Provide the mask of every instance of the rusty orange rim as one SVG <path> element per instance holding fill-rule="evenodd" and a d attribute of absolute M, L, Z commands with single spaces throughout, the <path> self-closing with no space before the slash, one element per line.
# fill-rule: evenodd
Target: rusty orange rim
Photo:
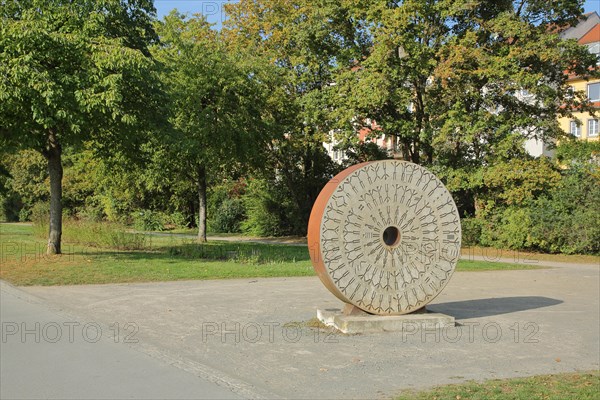
<path fill-rule="evenodd" d="M 309 220 L 307 240 L 308 240 L 308 247 L 313 267 L 318 276 L 327 289 L 339 299 L 346 303 L 347 301 L 343 295 L 335 285 L 326 270 L 321 251 L 321 224 L 326 206 L 331 196 L 345 178 L 357 170 L 372 162 L 364 162 L 350 167 L 341 172 L 331 179 L 322 190 L 319 195 L 313 206 Z"/>

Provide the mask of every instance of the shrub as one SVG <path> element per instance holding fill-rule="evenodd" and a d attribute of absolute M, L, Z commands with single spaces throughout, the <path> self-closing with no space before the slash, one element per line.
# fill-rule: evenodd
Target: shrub
<path fill-rule="evenodd" d="M 499 246 L 504 248 L 515 249 L 528 249 L 532 247 L 532 241 L 530 233 L 532 228 L 530 215 L 531 211 L 531 208 L 509 207 L 502 211 L 502 213 L 500 226 L 498 226 L 496 235 Z"/>
<path fill-rule="evenodd" d="M 267 181 L 258 179 L 250 182 L 247 192 L 243 197 L 243 203 L 246 210 L 247 219 L 241 225 L 242 231 L 250 235 L 263 236 L 283 236 L 289 233 L 290 228 L 286 221 L 286 201 L 274 185 Z"/>
<path fill-rule="evenodd" d="M 49 221 L 50 209 L 50 204 L 47 202 L 38 202 L 33 205 L 30 211 L 29 216 L 29 220 L 35 223 L 46 223 Z"/>
<path fill-rule="evenodd" d="M 136 230 L 145 231 L 164 231 L 164 226 L 163 217 L 161 213 L 150 210 L 140 210 L 133 213 L 132 216 L 133 224 Z"/>
<path fill-rule="evenodd" d="M 240 233 L 242 222 L 245 218 L 245 210 L 243 201 L 239 198 L 225 198 L 218 207 L 215 208 L 213 214 L 209 215 L 208 228 L 211 232 L 220 233 Z"/>
<path fill-rule="evenodd" d="M 461 220 L 462 234 L 462 245 L 469 246 L 475 246 L 480 244 L 480 240 L 482 229 L 482 221 L 478 219 L 474 218 L 464 218 Z"/>
<path fill-rule="evenodd" d="M 101 207 L 99 206 L 88 205 L 78 211 L 76 214 L 77 219 L 85 221 L 95 222 L 99 222 L 103 220 L 105 216 L 103 212 Z"/>
<path fill-rule="evenodd" d="M 8 178 L 5 185 L 9 192 L 18 196 L 24 206 L 28 209 L 38 202 L 43 202 L 49 200 L 49 188 L 47 178 L 47 161 L 40 153 L 33 150 L 23 150 L 12 154 L 4 156 L 2 161 L 6 168 Z M 29 218 L 28 211 L 24 211 L 22 216 L 26 221 Z"/>
<path fill-rule="evenodd" d="M 24 222 L 31 221 L 31 211 L 29 208 L 25 208 L 25 207 L 20 209 L 18 215 L 18 219 L 20 222 Z"/>
<path fill-rule="evenodd" d="M 592 162 L 576 162 L 571 164 L 569 169 L 562 171 L 559 183 L 540 196 L 520 204 L 508 205 L 489 200 L 482 202 L 476 220 L 463 220 L 463 235 L 466 244 L 473 244 L 477 242 L 481 245 L 502 248 L 539 250 L 553 253 L 580 254 L 600 254 L 600 209 L 597 202 L 600 197 L 600 177 L 599 168 Z"/>
<path fill-rule="evenodd" d="M 558 161 L 566 165 L 591 162 L 600 163 L 600 142 L 596 141 L 595 142 L 587 141 L 574 140 L 570 141 L 561 142 L 559 146 L 557 147 L 555 156 Z"/>
<path fill-rule="evenodd" d="M 597 203 L 600 198 L 600 179 L 598 175 L 598 168 L 592 164 L 582 164 L 565 171 L 563 179 L 558 187 L 536 202 L 531 211 L 532 229 L 532 237 L 539 249 L 551 252 L 600 254 L 600 208 Z"/>
<path fill-rule="evenodd" d="M 212 187 L 208 196 L 208 206 L 207 215 L 208 231 L 216 233 L 239 233 L 242 231 L 241 226 L 242 222 L 246 217 L 245 206 L 242 197 L 246 192 L 247 182 L 243 180 L 225 180 L 219 184 Z"/>
<path fill-rule="evenodd" d="M 170 214 L 162 213 L 162 221 L 165 229 L 169 228 L 173 229 L 174 228 L 184 228 L 189 225 L 187 217 L 183 213 L 179 212 L 174 212 Z"/>
<path fill-rule="evenodd" d="M 530 216 L 531 208 L 526 206 L 522 207 L 517 206 L 505 207 L 492 206 L 488 203 L 484 211 L 480 212 L 475 221 L 469 223 L 475 226 L 470 228 L 471 240 L 475 240 L 477 233 L 479 233 L 478 244 L 483 246 L 490 247 L 516 249 L 529 249 L 533 247 L 533 241 L 531 235 L 532 224 Z"/>

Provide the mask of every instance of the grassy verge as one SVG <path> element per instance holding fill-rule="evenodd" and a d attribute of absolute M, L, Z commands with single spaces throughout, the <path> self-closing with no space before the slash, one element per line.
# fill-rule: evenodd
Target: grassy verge
<path fill-rule="evenodd" d="M 46 242 L 42 231 L 35 227 L 15 224 L 0 224 L 0 278 L 17 285 L 65 285 L 208 279 L 267 277 L 293 277 L 314 275 L 307 247 L 297 246 L 240 242 L 223 242 L 215 241 L 200 245 L 188 239 L 175 236 L 148 236 L 126 233 L 119 227 L 109 225 L 99 226 L 93 224 L 87 230 L 85 225 L 67 223 L 65 227 L 63 255 L 50 257 L 45 255 Z M 457 270 L 468 271 L 530 269 L 529 265 L 460 260 Z"/>
<path fill-rule="evenodd" d="M 448 400 L 473 400 L 477 399 L 496 400 L 527 400 L 531 399 L 566 400 L 590 400 L 599 398 L 600 388 L 600 376 L 598 371 L 582 373 L 571 373 L 502 380 L 493 380 L 482 383 L 469 382 L 464 384 L 442 386 L 425 392 L 405 392 L 395 400 L 423 400 L 427 399 Z"/>
<path fill-rule="evenodd" d="M 121 225 L 107 222 L 102 223 L 98 222 L 87 222 L 68 220 L 63 222 L 62 240 L 66 243 L 76 244 L 85 246 L 109 248 L 124 250 L 143 250 L 147 248 L 149 244 L 148 238 L 145 234 L 128 233 L 127 228 Z M 32 230 L 35 237 L 43 240 L 47 238 L 48 228 L 48 224 L 34 224 Z M 5 231 L 8 235 L 17 225 L 5 225 Z"/>
<path fill-rule="evenodd" d="M 536 264 L 545 261 L 568 263 L 576 263 L 597 265 L 600 266 L 600 255 L 566 254 L 551 254 L 505 249 L 499 249 L 488 247 L 463 247 L 461 250 L 462 257 L 467 258 L 474 256 L 483 257 L 488 261 L 495 261 L 499 259 L 505 259 L 510 260 L 516 263 Z M 213 234 L 209 233 L 209 235 L 215 238 L 239 238 L 240 241 L 254 239 L 259 239 L 262 241 L 270 241 L 282 243 L 299 244 L 306 244 L 306 238 L 297 236 L 289 237 L 259 238 L 255 238 L 238 234 Z M 166 232 L 156 232 L 163 234 L 181 234 L 196 235 L 198 230 L 188 229 L 180 229 Z"/>
<path fill-rule="evenodd" d="M 483 247 L 462 247 L 461 251 L 462 257 L 477 256 L 485 257 L 488 260 L 492 261 L 498 259 L 509 259 L 518 262 L 535 264 L 537 262 L 549 261 L 554 262 L 592 264 L 600 265 L 600 255 L 578 255 L 556 254 L 551 254 L 528 252 L 513 250 L 499 249 Z"/>
<path fill-rule="evenodd" d="M 17 285 L 55 285 L 121 283 L 156 281 L 266 277 L 309 276 L 314 274 L 306 248 L 294 246 L 223 242 L 212 242 L 200 245 L 178 237 L 144 237 L 143 242 L 133 234 L 114 232 L 109 228 L 93 229 L 94 235 L 83 231 L 78 237 L 72 235 L 82 228 L 65 226 L 65 236 L 62 256 L 45 256 L 46 241 L 34 233 L 34 227 L 10 224 L 0 224 L 0 278 Z M 106 246 L 114 235 L 124 235 L 117 243 L 125 246 Z M 136 244 L 137 250 L 130 250 L 132 242 Z"/>
<path fill-rule="evenodd" d="M 512 270 L 524 270 L 539 269 L 543 269 L 546 267 L 534 265 L 521 263 L 490 262 L 492 261 L 464 260 L 460 259 L 457 265 L 456 271 L 482 272 L 485 271 Z"/>

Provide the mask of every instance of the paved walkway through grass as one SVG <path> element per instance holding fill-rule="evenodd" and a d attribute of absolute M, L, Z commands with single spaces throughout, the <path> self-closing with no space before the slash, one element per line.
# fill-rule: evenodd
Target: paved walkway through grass
<path fill-rule="evenodd" d="M 339 335 L 307 326 L 318 308 L 337 308 L 340 304 L 315 277 L 173 282 L 165 283 L 23 288 L 25 292 L 43 303 L 37 305 L 39 314 L 10 314 L 9 322 L 32 322 L 39 318 L 43 328 L 48 320 L 44 310 L 52 310 L 57 320 L 89 324 L 91 336 L 96 325 L 112 335 L 118 323 L 120 342 L 127 336 L 138 343 L 117 343 L 120 353 L 107 361 L 99 357 L 97 347 L 90 349 L 67 344 L 59 352 L 49 345 L 40 346 L 38 352 L 30 340 L 16 348 L 12 359 L 5 360 L 6 343 L 2 344 L 2 392 L 29 397 L 40 394 L 22 383 L 42 380 L 46 397 L 78 397 L 78 385 L 67 385 L 71 376 L 107 382 L 105 397 L 148 397 L 142 386 L 135 392 L 135 376 L 127 373 L 120 377 L 110 371 L 121 363 L 137 362 L 150 368 L 166 367 L 162 379 L 150 371 L 147 380 L 149 386 L 164 382 L 167 393 L 179 379 L 199 376 L 197 383 L 182 383 L 199 397 L 210 397 L 212 387 L 203 388 L 206 382 L 214 382 L 233 396 L 273 398 L 387 398 L 405 388 L 423 388 L 444 383 L 599 369 L 600 305 L 600 276 L 598 267 L 573 265 L 568 268 L 517 271 L 457 272 L 443 293 L 427 308 L 455 316 L 460 326 L 436 332 L 423 331 L 351 336 Z M 14 372 L 15 359 L 29 366 L 28 372 Z M 2 292 L 22 290 L 2 285 Z M 46 380 L 50 364 L 56 367 Z M 102 367 L 84 367 L 99 362 Z"/>

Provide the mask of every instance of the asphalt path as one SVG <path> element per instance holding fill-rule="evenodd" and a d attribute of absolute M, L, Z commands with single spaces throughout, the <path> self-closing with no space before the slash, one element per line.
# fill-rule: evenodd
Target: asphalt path
<path fill-rule="evenodd" d="M 132 328 L 110 326 L 91 320 L 83 320 L 60 311 L 37 298 L 0 281 L 0 319 L 2 326 L 2 339 L 0 345 L 0 399 L 222 399 L 243 398 L 243 392 L 236 394 L 215 376 L 203 378 L 193 371 L 172 367 L 165 358 L 158 359 L 148 352 L 142 352 L 132 348 L 136 338 L 131 336 Z"/>
<path fill-rule="evenodd" d="M 442 384 L 563 372 L 598 370 L 600 362 L 600 277 L 598 265 L 560 265 L 554 268 L 516 271 L 456 272 L 446 288 L 427 308 L 456 317 L 458 326 L 431 332 L 413 328 L 406 332 L 365 335 L 344 335 L 309 327 L 306 322 L 315 317 L 317 308 L 340 308 L 340 304 L 315 277 L 166 282 L 158 283 L 15 288 L 1 283 L 3 330 L 1 376 L 1 398 L 209 398 L 229 397 L 258 398 L 390 398 L 403 389 L 420 389 Z M 50 344 L 55 326 L 76 323 L 74 344 L 65 339 Z M 36 343 L 34 332 L 21 337 L 23 322 L 30 331 L 39 322 L 40 343 Z M 90 343 L 97 328 L 102 328 L 101 341 Z"/>

